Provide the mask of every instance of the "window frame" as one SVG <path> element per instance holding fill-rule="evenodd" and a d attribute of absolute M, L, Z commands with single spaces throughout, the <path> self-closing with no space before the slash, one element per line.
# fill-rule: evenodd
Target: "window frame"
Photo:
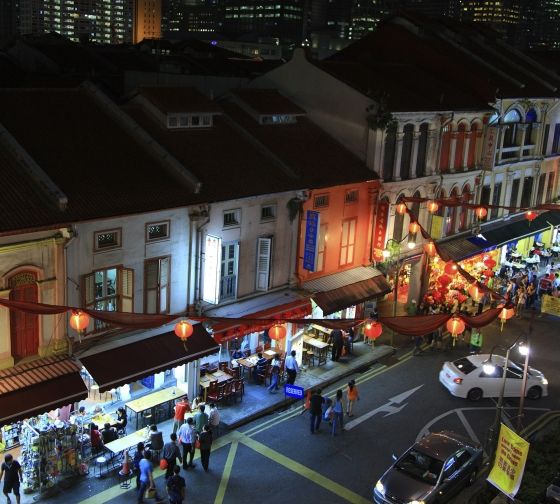
<path fill-rule="evenodd" d="M 313 199 L 313 207 L 314 209 L 323 208 L 328 208 L 330 204 L 330 194 L 328 193 L 322 193 L 315 195 Z M 320 203 L 321 198 L 323 198 L 325 202 L 324 204 L 318 204 L 319 201 Z"/>
<path fill-rule="evenodd" d="M 162 256 L 144 259 L 144 287 L 143 291 L 144 301 L 144 313 L 157 314 L 166 314 L 170 312 L 170 300 L 171 270 L 171 255 L 165 255 L 167 256 Z M 168 260 L 167 271 L 167 282 L 165 283 L 166 293 L 166 307 L 161 311 L 161 296 L 162 286 L 161 282 L 162 274 L 162 262 Z M 157 262 L 157 275 L 158 285 L 154 288 L 148 288 L 148 264 Z M 149 311 L 148 302 L 148 291 L 156 291 L 156 311 Z"/>
<path fill-rule="evenodd" d="M 265 292 L 270 290 L 271 285 L 273 249 L 274 243 L 273 236 L 262 236 L 257 238 L 256 261 L 255 290 Z M 264 253 L 263 250 L 264 244 L 268 244 L 268 249 Z M 262 262 L 264 257 L 266 260 L 266 265 Z M 264 277 L 262 283 L 261 281 L 260 276 Z"/>
<path fill-rule="evenodd" d="M 145 224 L 145 239 L 146 243 L 150 243 L 160 241 L 166 240 L 170 238 L 170 220 L 163 220 L 161 221 L 149 222 Z M 157 225 L 167 225 L 167 234 L 161 237 L 151 238 L 149 236 L 149 227 Z"/>
<path fill-rule="evenodd" d="M 93 244 L 93 249 L 94 253 L 98 253 L 117 249 L 122 248 L 122 227 L 115 227 L 117 228 L 112 228 L 98 231 L 94 231 Z M 115 233 L 117 236 L 117 243 L 118 244 L 99 248 L 98 244 L 98 236 L 103 234 L 107 234 L 110 233 Z"/>
<path fill-rule="evenodd" d="M 339 266 L 346 266 L 354 264 L 355 256 L 356 239 L 357 229 L 357 223 L 358 219 L 355 217 L 343 219 L 341 225 L 340 249 L 339 262 Z M 344 227 L 348 223 L 348 229 L 346 233 L 346 244 L 344 239 L 345 233 Z"/>
<path fill-rule="evenodd" d="M 229 229 L 241 226 L 241 208 L 233 208 L 235 209 L 231 209 L 225 210 L 223 212 L 223 228 L 225 229 Z M 236 219 L 234 223 L 226 223 L 226 215 L 228 214 L 234 214 Z"/>
<path fill-rule="evenodd" d="M 277 218 L 277 205 L 276 203 L 273 203 L 269 204 L 261 205 L 260 212 L 260 221 L 262 222 L 266 222 L 275 221 Z M 266 209 L 268 208 L 272 209 L 271 215 L 267 216 L 263 216 L 264 210 Z"/>

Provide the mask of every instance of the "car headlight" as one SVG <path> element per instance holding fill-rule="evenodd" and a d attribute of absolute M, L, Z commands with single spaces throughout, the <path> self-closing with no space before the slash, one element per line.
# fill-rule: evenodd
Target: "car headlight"
<path fill-rule="evenodd" d="M 378 480 L 375 487 L 376 491 L 380 494 L 384 496 L 385 494 L 385 489 L 383 484 L 382 484 L 381 480 Z"/>
<path fill-rule="evenodd" d="M 411 501 L 407 504 L 425 504 L 425 501 L 423 500 L 417 501 L 419 500 L 415 500 Z"/>
<path fill-rule="evenodd" d="M 542 384 L 544 385 L 548 385 L 548 380 L 545 378 L 542 379 Z"/>

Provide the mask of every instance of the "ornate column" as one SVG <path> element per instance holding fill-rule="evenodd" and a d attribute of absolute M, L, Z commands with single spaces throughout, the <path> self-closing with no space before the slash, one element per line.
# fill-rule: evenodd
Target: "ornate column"
<path fill-rule="evenodd" d="M 462 165 L 461 167 L 463 171 L 469 170 L 468 169 L 468 157 L 469 155 L 471 138 L 473 137 L 472 131 L 467 131 L 469 132 L 465 132 L 464 152 L 463 154 Z"/>
<path fill-rule="evenodd" d="M 413 140 L 411 160 L 410 174 L 410 178 L 413 179 L 418 177 L 417 168 L 417 162 L 419 145 L 420 131 L 415 127 L 413 134 Z"/>
<path fill-rule="evenodd" d="M 455 158 L 456 148 L 458 133 L 457 131 L 453 131 L 451 132 L 450 151 L 449 170 L 450 174 L 455 172 Z"/>
<path fill-rule="evenodd" d="M 426 156 L 426 175 L 432 175 L 436 174 L 438 167 L 437 168 L 438 155 L 437 157 L 438 151 L 439 141 L 438 129 L 430 129 L 428 133 L 427 151 Z"/>
<path fill-rule="evenodd" d="M 525 142 L 526 135 L 527 129 L 528 124 L 518 124 L 518 127 L 521 131 L 521 138 L 519 150 L 518 154 L 518 158 L 521 159 L 523 158 L 523 150 Z"/>
<path fill-rule="evenodd" d="M 402 156 L 402 152 L 404 133 L 402 130 L 396 133 L 395 161 L 393 167 L 393 181 L 401 181 L 400 172 L 400 168 Z"/>

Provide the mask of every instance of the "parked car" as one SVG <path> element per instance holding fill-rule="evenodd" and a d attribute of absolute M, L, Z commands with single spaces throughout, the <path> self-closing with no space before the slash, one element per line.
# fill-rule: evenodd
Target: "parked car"
<path fill-rule="evenodd" d="M 503 380 L 503 372 L 505 357 L 498 355 L 492 355 L 492 361 L 495 366 L 494 374 L 488 375 L 483 371 L 483 363 L 488 360 L 490 354 L 480 354 L 478 355 L 470 355 L 451 362 L 445 362 L 439 374 L 439 380 L 449 391 L 452 395 L 476 401 L 484 397 L 499 397 Z M 521 393 L 523 374 L 523 366 L 509 360 L 506 372 L 506 382 L 504 392 L 504 397 L 520 397 Z M 543 373 L 529 366 L 527 376 L 526 397 L 530 399 L 537 399 L 548 394 L 548 382 Z"/>
<path fill-rule="evenodd" d="M 455 496 L 465 487 L 473 483 L 482 464 L 483 451 L 481 445 L 449 430 L 435 433 L 430 433 L 412 446 L 386 471 L 376 484 L 374 488 L 374 503 L 379 504 L 391 504 L 400 503 L 413 504 L 445 503 Z"/>

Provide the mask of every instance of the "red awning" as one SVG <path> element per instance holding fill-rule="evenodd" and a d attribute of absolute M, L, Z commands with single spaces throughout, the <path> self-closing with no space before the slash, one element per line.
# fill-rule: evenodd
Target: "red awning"
<path fill-rule="evenodd" d="M 313 301 L 322 309 L 324 315 L 328 315 L 343 309 L 386 294 L 392 290 L 390 285 L 382 275 L 378 275 L 373 277 L 334 289 L 317 293 L 312 296 Z"/>
<path fill-rule="evenodd" d="M 101 392 L 109 390 L 132 382 L 153 374 L 164 371 L 195 360 L 219 351 L 219 347 L 201 324 L 193 324 L 193 333 L 186 343 L 186 351 L 181 340 L 171 331 L 149 338 L 81 358 L 80 360 L 99 386 Z"/>
<path fill-rule="evenodd" d="M 266 309 L 244 316 L 245 319 L 269 319 L 273 318 L 284 319 L 301 319 L 312 313 L 312 308 L 309 299 L 299 299 L 294 301 Z M 264 330 L 270 326 L 270 320 L 263 324 L 258 324 L 255 320 L 251 320 L 251 324 L 229 323 L 221 323 L 214 325 L 214 338 L 218 343 L 222 343 L 231 339 L 242 337 L 248 334 Z"/>
<path fill-rule="evenodd" d="M 81 367 L 74 361 L 65 356 L 55 356 L 36 360 L 17 366 L 0 371 L 0 425 L 6 424 L 48 412 L 58 407 L 62 407 L 87 398 L 88 390 L 80 374 Z"/>

